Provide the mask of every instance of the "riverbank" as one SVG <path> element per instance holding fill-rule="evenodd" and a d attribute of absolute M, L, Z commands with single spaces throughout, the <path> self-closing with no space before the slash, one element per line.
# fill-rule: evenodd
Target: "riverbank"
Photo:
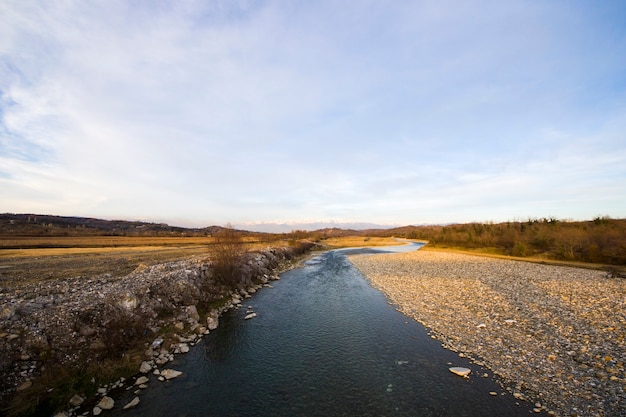
<path fill-rule="evenodd" d="M 90 410 L 96 392 L 124 384 L 120 376 L 137 374 L 143 361 L 148 363 L 144 366 L 164 365 L 173 359 L 173 354 L 186 351 L 190 345 L 216 327 L 219 314 L 248 297 L 270 280 L 278 278 L 278 273 L 295 265 L 301 252 L 294 248 L 278 247 L 246 254 L 239 269 L 237 290 L 218 285 L 213 276 L 211 259 L 206 256 L 196 256 L 151 266 L 141 265 L 132 273 L 122 276 L 113 276 L 108 273 L 91 276 L 45 281 L 1 289 L 0 296 L 0 401 L 3 414 L 19 415 L 31 411 L 34 404 L 50 412 L 70 406 L 73 414 Z"/>
<path fill-rule="evenodd" d="M 350 256 L 351 262 L 371 281 L 372 285 L 387 294 L 403 313 L 423 324 L 447 348 L 474 359 L 476 363 L 490 368 L 505 381 L 507 388 L 518 398 L 536 403 L 537 412 L 543 410 L 559 416 L 626 416 L 626 348 L 626 279 L 606 278 L 606 272 L 594 270 L 537 264 L 436 251 L 417 251 L 404 254 Z"/>

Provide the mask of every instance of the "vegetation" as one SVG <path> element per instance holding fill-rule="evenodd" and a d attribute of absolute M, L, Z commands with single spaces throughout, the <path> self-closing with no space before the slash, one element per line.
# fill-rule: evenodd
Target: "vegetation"
<path fill-rule="evenodd" d="M 428 240 L 431 246 L 440 247 L 454 247 L 472 249 L 480 249 L 494 253 L 520 257 L 537 257 L 556 260 L 614 265 L 626 265 L 626 219 L 612 219 L 608 217 L 598 217 L 590 221 L 568 222 L 553 218 L 533 219 L 501 223 L 475 223 L 440 226 L 426 226 L 406 228 L 397 234 L 407 238 Z"/>
<path fill-rule="evenodd" d="M 243 257 L 246 252 L 242 233 L 236 230 L 230 224 L 215 234 L 215 241 L 211 249 L 211 258 L 213 271 L 215 279 L 218 283 L 227 287 L 232 288 L 237 287 Z"/>

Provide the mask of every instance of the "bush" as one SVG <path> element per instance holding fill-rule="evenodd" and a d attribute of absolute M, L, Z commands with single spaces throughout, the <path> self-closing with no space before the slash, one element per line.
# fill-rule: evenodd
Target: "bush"
<path fill-rule="evenodd" d="M 213 269 L 213 275 L 217 283 L 231 288 L 236 287 L 239 283 L 239 277 L 241 270 L 243 257 L 246 252 L 242 236 L 232 226 L 228 226 L 215 234 L 215 242 L 212 248 L 211 256 Z"/>

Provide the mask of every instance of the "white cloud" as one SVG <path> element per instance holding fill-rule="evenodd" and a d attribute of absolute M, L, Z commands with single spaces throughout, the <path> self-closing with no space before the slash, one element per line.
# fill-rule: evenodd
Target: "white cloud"
<path fill-rule="evenodd" d="M 395 223 L 410 223 L 515 217 L 550 209 L 549 216 L 586 217 L 609 210 L 612 216 L 624 216 L 625 151 L 623 86 L 618 80 L 625 63 L 624 28 L 611 26 L 611 10 L 583 10 L 581 5 L 564 10 L 558 3 L 529 4 L 525 2 L 465 5 L 454 2 L 423 2 L 402 4 L 366 2 L 339 8 L 335 2 L 186 2 L 181 5 L 146 5 L 118 1 L 45 3 L 21 1 L 0 5 L 0 179 L 4 193 L 0 210 L 61 212 L 65 214 L 172 219 L 206 222 L 288 220 L 324 218 Z"/>

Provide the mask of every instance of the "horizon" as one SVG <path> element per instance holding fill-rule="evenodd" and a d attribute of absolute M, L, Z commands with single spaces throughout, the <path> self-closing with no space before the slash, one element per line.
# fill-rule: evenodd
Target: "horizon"
<path fill-rule="evenodd" d="M 45 3 L 12 0 L 0 3 L 0 212 L 50 212 L 68 216 L 144 219 L 150 222 L 185 225 L 342 223 L 392 225 L 465 223 L 530 218 L 591 219 L 598 216 L 626 217 L 626 27 L 626 2 L 610 0 L 598 4 L 524 1 L 467 3 L 454 0 L 386 3 L 357 2 L 348 6 L 325 0 L 294 4 L 282 0 L 161 4 L 112 1 Z"/>
<path fill-rule="evenodd" d="M 248 232 L 275 233 L 288 233 L 303 230 L 307 232 L 336 228 L 346 230 L 362 231 L 367 230 L 384 230 L 407 227 L 445 226 L 467 224 L 498 224 L 512 222 L 524 223 L 530 221 L 538 221 L 554 219 L 560 222 L 589 222 L 599 218 L 610 218 L 616 220 L 621 220 L 626 218 L 615 218 L 605 215 L 587 219 L 555 218 L 551 216 L 533 217 L 527 217 L 496 222 L 491 220 L 464 222 L 430 223 L 412 224 L 387 224 L 342 222 L 332 221 L 300 222 L 266 223 L 257 222 L 248 224 L 233 224 L 229 222 L 225 224 L 183 225 L 152 221 L 148 219 L 113 218 L 98 218 L 78 216 L 64 216 L 52 214 L 34 213 L 12 213 L 6 212 L 1 215 L 33 216 L 90 219 L 114 222 L 136 222 L 150 224 L 164 225 L 171 227 L 196 230 L 213 227 L 232 227 L 237 230 Z"/>

